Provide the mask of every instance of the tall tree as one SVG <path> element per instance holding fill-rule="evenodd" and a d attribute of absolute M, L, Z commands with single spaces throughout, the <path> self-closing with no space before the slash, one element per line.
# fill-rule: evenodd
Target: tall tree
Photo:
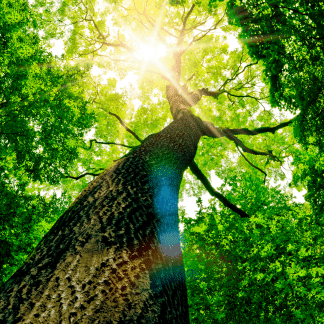
<path fill-rule="evenodd" d="M 71 29 L 66 40 L 66 54 L 69 59 L 91 61 L 104 70 L 112 70 L 116 73 L 98 83 L 93 76 L 97 121 L 95 134 L 88 147 L 80 143 L 78 149 L 82 164 L 95 168 L 106 165 L 127 152 L 123 148 L 133 146 L 132 150 L 90 183 L 45 236 L 21 268 L 7 281 L 1 294 L 1 319 L 11 323 L 29 322 L 42 323 L 75 322 L 104 323 L 160 323 L 164 322 L 189 323 L 185 269 L 181 249 L 178 222 L 178 198 L 184 172 L 188 167 L 201 183 L 198 191 L 204 188 L 215 197 L 236 217 L 248 218 L 256 213 L 256 205 L 240 200 L 235 203 L 213 188 L 205 172 L 216 168 L 217 174 L 224 179 L 224 167 L 231 167 L 232 154 L 240 155 L 239 163 L 243 170 L 252 168 L 261 185 L 269 184 L 269 177 L 282 178 L 283 174 L 279 169 L 284 157 L 293 152 L 294 139 L 286 128 L 293 121 L 276 121 L 274 114 L 263 106 L 267 101 L 267 88 L 261 83 L 259 65 L 250 59 L 245 48 L 229 51 L 227 46 L 216 33 L 218 27 L 230 32 L 230 27 L 226 26 L 224 4 L 209 9 L 208 2 L 199 6 L 190 1 L 171 7 L 160 1 L 111 4 L 63 1 L 57 12 L 51 12 L 54 27 L 59 31 L 59 23 L 71 24 Z M 129 70 L 137 72 L 139 87 L 121 94 L 116 91 L 116 77 L 125 76 Z M 60 173 L 68 179 L 81 179 L 97 173 L 88 172 L 78 175 L 76 167 L 72 176 L 69 169 Z M 124 144 L 117 143 L 118 136 L 123 135 L 114 125 L 116 118 L 125 128 Z M 142 93 L 140 106 L 135 110 L 133 100 L 137 92 Z M 98 144 L 112 145 L 107 154 Z M 260 166 L 262 162 L 269 166 L 266 173 Z M 211 159 L 217 150 L 218 160 Z M 134 148 L 134 140 L 142 143 Z M 146 136 L 143 142 L 138 134 Z M 45 17 L 50 17 L 45 7 Z"/>

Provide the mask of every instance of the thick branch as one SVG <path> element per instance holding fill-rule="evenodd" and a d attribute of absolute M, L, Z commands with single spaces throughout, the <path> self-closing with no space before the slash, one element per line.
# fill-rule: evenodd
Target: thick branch
<path fill-rule="evenodd" d="M 180 83 L 181 73 L 181 57 L 183 53 L 183 51 L 177 51 L 173 53 L 174 63 L 172 67 L 173 76 L 173 80 L 172 83 Z"/>
<path fill-rule="evenodd" d="M 167 99 L 170 105 L 170 107 L 171 113 L 174 119 L 176 119 L 177 113 L 181 111 L 181 109 L 187 109 L 195 105 L 201 100 L 202 94 L 202 90 L 197 90 L 193 92 L 189 93 L 185 85 L 178 85 L 180 86 L 176 87 L 173 85 L 167 85 L 166 88 L 166 93 Z"/>
<path fill-rule="evenodd" d="M 133 131 L 128 128 L 119 116 L 113 113 L 109 112 L 110 115 L 114 116 L 118 119 L 120 123 L 126 130 L 127 131 L 133 135 L 139 142 L 143 142 L 142 141 Z"/>
<path fill-rule="evenodd" d="M 203 97 L 204 96 L 209 96 L 215 98 L 213 99 L 218 99 L 218 98 L 221 94 L 225 92 L 224 90 L 218 91 L 211 91 L 207 88 L 202 88 L 204 89 L 201 89 Z"/>
<path fill-rule="evenodd" d="M 249 215 L 239 208 L 230 202 L 220 193 L 215 190 L 211 185 L 209 181 L 205 175 L 202 172 L 194 161 L 189 165 L 189 166 L 192 172 L 202 183 L 210 194 L 211 196 L 215 197 L 221 201 L 224 205 L 226 207 L 230 208 L 233 212 L 237 213 L 240 217 L 245 218 L 249 218 Z"/>
<path fill-rule="evenodd" d="M 174 65 L 172 67 L 174 81 L 180 83 L 181 71 L 181 57 L 185 51 L 186 50 L 181 50 L 177 49 L 173 54 L 174 61 Z M 193 10 L 195 6 L 195 4 L 193 4 L 189 10 L 183 21 L 183 23 L 177 43 L 177 48 L 179 48 L 183 41 L 185 34 L 187 21 Z"/>
<path fill-rule="evenodd" d="M 272 160 L 277 161 L 279 161 L 279 159 L 273 155 L 271 151 L 265 152 L 257 151 L 253 149 L 248 148 L 241 140 L 234 136 L 234 131 L 233 133 L 231 129 L 223 128 L 222 129 L 214 126 L 212 123 L 204 121 L 204 125 L 206 126 L 204 131 L 204 135 L 209 137 L 216 138 L 226 137 L 231 140 L 238 146 L 240 146 L 243 150 L 245 152 L 256 155 L 260 155 L 269 156 Z M 254 130 L 255 131 L 248 131 L 244 133 L 240 131 L 242 131 L 242 129 L 235 129 L 236 133 L 241 134 L 256 135 L 259 133 Z M 266 132 L 263 127 L 262 129 L 261 127 L 261 132 Z M 268 128 L 271 130 L 272 132 L 272 128 Z M 283 127 L 285 126 L 280 125 Z M 279 129 L 278 126 L 277 129 Z"/>

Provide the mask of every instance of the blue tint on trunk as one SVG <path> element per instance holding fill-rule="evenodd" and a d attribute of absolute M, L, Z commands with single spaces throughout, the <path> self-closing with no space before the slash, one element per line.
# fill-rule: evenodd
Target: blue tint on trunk
<path fill-rule="evenodd" d="M 180 245 L 180 235 L 178 223 L 178 195 L 182 176 L 182 172 L 175 167 L 164 165 L 154 169 L 151 175 L 150 181 L 153 191 L 153 201 L 154 211 L 160 222 L 157 233 L 159 248 L 163 258 L 163 263 L 161 267 L 154 269 L 151 275 L 151 289 L 153 293 L 159 293 L 165 285 L 176 285 L 182 282 L 185 283 L 185 273 L 181 248 Z"/>

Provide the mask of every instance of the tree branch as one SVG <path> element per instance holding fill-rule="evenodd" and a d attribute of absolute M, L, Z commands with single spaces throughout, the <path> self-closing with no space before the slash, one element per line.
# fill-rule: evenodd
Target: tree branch
<path fill-rule="evenodd" d="M 195 4 L 192 4 L 192 5 L 188 12 L 183 21 L 182 27 L 180 33 L 180 35 L 178 39 L 177 46 L 180 46 L 182 43 L 185 33 L 186 29 L 186 25 L 187 21 L 193 10 L 195 6 Z"/>
<path fill-rule="evenodd" d="M 254 168 L 258 170 L 265 175 L 264 179 L 264 183 L 265 183 L 267 175 L 268 174 L 250 162 L 240 150 L 237 144 L 237 148 L 239 152 L 248 163 Z"/>
<path fill-rule="evenodd" d="M 279 125 L 272 127 L 262 127 L 251 130 L 247 129 L 248 128 L 236 129 L 229 129 L 233 135 L 248 135 L 252 136 L 264 133 L 271 133 L 273 134 L 278 130 L 290 125 L 291 124 L 297 119 L 298 115 L 292 119 L 286 122 L 280 123 Z"/>
<path fill-rule="evenodd" d="M 113 145 L 117 145 L 129 148 L 133 148 L 136 146 L 131 146 L 123 144 L 112 142 L 102 142 L 98 141 L 95 139 L 91 139 L 90 142 L 90 147 L 86 150 L 90 150 L 92 146 L 93 141 L 94 142 L 100 144 Z"/>
<path fill-rule="evenodd" d="M 233 73 L 231 77 L 226 79 L 222 85 L 220 86 L 218 91 L 209 91 L 208 89 L 204 89 L 206 90 L 204 94 L 204 95 L 214 97 L 212 98 L 218 99 L 218 96 L 223 93 L 227 93 L 229 95 L 227 96 L 240 97 L 247 97 L 252 98 L 258 101 L 265 98 L 258 99 L 249 95 L 240 96 L 242 95 L 234 95 L 225 89 L 225 87 L 230 81 L 234 81 L 240 75 L 245 72 L 246 69 L 252 66 L 257 64 L 258 62 L 248 64 L 245 66 L 240 70 L 242 66 L 244 56 L 245 54 L 243 50 L 242 53 L 240 60 L 239 65 Z M 231 90 L 236 90 L 232 88 Z M 233 66 L 232 69 L 234 69 Z M 211 73 L 213 72 L 208 72 Z"/>
<path fill-rule="evenodd" d="M 156 32 L 160 40 L 164 43 L 165 43 L 165 40 L 162 36 L 158 29 L 162 30 L 163 31 L 167 34 L 172 37 L 177 38 L 176 36 L 167 30 L 162 26 L 156 26 L 156 22 L 152 17 L 147 14 L 146 9 L 147 8 L 144 8 L 142 13 L 137 7 L 135 3 L 133 2 L 135 10 L 139 16 L 143 16 L 153 29 L 148 28 L 143 21 L 136 17 L 131 15 L 129 16 L 131 17 L 139 22 L 140 22 L 141 25 L 148 30 L 154 31 L 155 34 Z M 127 10 L 131 10 L 132 9 L 128 9 L 123 7 L 123 9 Z"/>
<path fill-rule="evenodd" d="M 94 53 L 100 50 L 103 46 L 103 44 L 100 44 L 102 45 L 97 48 L 89 52 L 85 53 L 80 53 L 79 56 L 81 57 L 82 56 L 86 56 Z"/>
<path fill-rule="evenodd" d="M 274 161 L 279 160 L 270 152 L 265 152 L 257 151 L 253 149 L 248 148 L 242 141 L 237 138 L 227 129 L 223 129 L 223 132 L 227 138 L 233 141 L 236 145 L 241 147 L 243 150 L 243 151 L 251 154 L 258 155 L 270 156 Z"/>
<path fill-rule="evenodd" d="M 214 138 L 220 138 L 226 136 L 224 132 L 224 130 L 230 131 L 229 132 L 233 135 L 245 135 L 254 136 L 260 134 L 266 133 L 270 133 L 274 134 L 276 131 L 289 125 L 295 121 L 299 115 L 297 115 L 292 119 L 286 122 L 285 122 L 273 127 L 262 127 L 251 130 L 250 130 L 246 128 L 239 129 L 219 128 L 215 126 L 210 122 L 204 121 L 205 127 L 205 136 L 211 137 Z"/>
<path fill-rule="evenodd" d="M 140 142 L 142 142 L 142 141 L 133 131 L 128 128 L 118 115 L 117 115 L 113 113 L 109 112 L 109 114 L 117 118 L 122 126 L 130 133 Z"/>
<path fill-rule="evenodd" d="M 207 88 L 202 88 L 204 89 L 201 89 L 203 97 L 204 96 L 209 96 L 215 98 L 213 99 L 218 99 L 218 98 L 221 94 L 225 92 L 224 90 L 218 91 L 211 91 Z"/>
<path fill-rule="evenodd" d="M 120 47 L 125 49 L 131 53 L 133 52 L 133 49 L 127 45 L 122 43 L 117 44 L 105 42 L 102 42 L 103 45 L 110 47 Z"/>
<path fill-rule="evenodd" d="M 186 80 L 186 85 L 190 80 L 191 82 L 191 80 L 195 75 L 195 73 L 194 73 Z"/>
<path fill-rule="evenodd" d="M 240 72 L 240 69 L 241 67 L 244 62 L 243 61 L 244 54 L 245 54 L 243 49 L 242 52 L 242 56 L 241 56 L 239 65 L 237 69 L 230 78 L 227 78 L 220 88 L 220 89 L 224 89 L 224 88 L 230 81 L 234 81 L 238 76 L 245 72 L 246 69 L 254 65 L 256 65 L 258 64 L 258 60 L 257 62 L 248 64 L 245 66 L 243 68 Z"/>
<path fill-rule="evenodd" d="M 70 178 L 76 180 L 78 180 L 87 175 L 96 176 L 100 175 L 100 173 L 98 174 L 94 173 L 90 173 L 89 172 L 82 174 L 76 177 L 68 175 L 64 177 L 66 178 Z M 101 169 L 97 169 L 100 170 L 104 170 L 104 168 L 99 168 Z"/>
<path fill-rule="evenodd" d="M 227 95 L 239 98 L 250 98 L 255 100 L 259 102 L 259 100 L 262 100 L 267 98 L 268 97 L 261 98 L 257 98 L 253 96 L 246 94 L 248 95 L 237 95 L 231 94 L 231 93 L 227 91 L 224 91 L 222 92 L 227 93 Z"/>
<path fill-rule="evenodd" d="M 188 47 L 190 47 L 193 43 L 198 41 L 205 37 L 209 32 L 217 29 L 219 24 L 221 23 L 223 19 L 226 15 L 227 10 L 226 8 L 223 15 L 218 22 L 217 22 L 211 27 L 206 30 L 204 30 L 200 31 L 197 35 L 196 34 L 190 43 L 189 43 Z"/>
<path fill-rule="evenodd" d="M 211 196 L 215 197 L 221 201 L 224 205 L 226 207 L 230 208 L 233 212 L 237 213 L 240 217 L 245 218 L 249 218 L 250 216 L 242 210 L 233 204 L 229 201 L 220 193 L 215 190 L 211 185 L 209 181 L 205 175 L 202 172 L 194 161 L 189 165 L 191 172 L 202 182 L 202 183 L 210 194 Z"/>
<path fill-rule="evenodd" d="M 296 117 L 289 121 L 276 126 L 277 127 L 264 127 L 251 131 L 247 129 L 235 129 L 233 130 L 225 128 L 221 128 L 215 127 L 212 123 L 204 121 L 205 128 L 204 131 L 204 135 L 213 138 L 217 138 L 226 137 L 234 142 L 238 146 L 240 146 L 243 150 L 245 152 L 256 155 L 260 155 L 269 156 L 272 160 L 277 161 L 281 161 L 277 157 L 272 154 L 272 151 L 265 152 L 257 151 L 253 149 L 248 148 L 242 141 L 234 136 L 234 134 L 256 135 L 261 133 L 270 132 L 274 133 L 278 129 L 282 128 L 290 124 Z"/>
<path fill-rule="evenodd" d="M 281 6 L 271 3 L 268 2 L 268 1 L 264 1 L 270 6 L 279 8 L 283 8 L 294 12 L 307 17 L 310 18 L 309 15 L 310 14 L 304 13 L 303 13 L 300 11 L 294 8 L 284 6 L 280 5 Z"/>
<path fill-rule="evenodd" d="M 172 67 L 173 77 L 174 81 L 180 83 L 181 71 L 181 57 L 185 51 L 186 50 L 181 50 L 179 49 L 181 44 L 182 44 L 185 34 L 187 21 L 195 6 L 195 4 L 193 4 L 184 18 L 183 21 L 182 27 L 180 31 L 179 36 L 177 39 L 177 46 L 176 44 L 175 50 L 173 54 L 174 64 Z"/>

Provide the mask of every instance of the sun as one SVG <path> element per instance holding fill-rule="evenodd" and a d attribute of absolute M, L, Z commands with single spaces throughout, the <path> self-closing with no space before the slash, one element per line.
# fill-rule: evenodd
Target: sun
<path fill-rule="evenodd" d="M 137 60 L 144 63 L 158 63 L 160 59 L 167 55 L 167 51 L 166 46 L 162 44 L 157 44 L 151 43 L 153 44 L 149 44 L 141 43 L 135 53 L 134 53 L 136 60 Z"/>

